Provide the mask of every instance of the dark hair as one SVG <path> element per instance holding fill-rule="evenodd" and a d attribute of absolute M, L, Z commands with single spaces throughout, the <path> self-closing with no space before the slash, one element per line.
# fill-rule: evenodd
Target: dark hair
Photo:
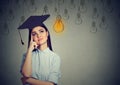
<path fill-rule="evenodd" d="M 47 44 L 50 50 L 53 51 L 51 41 L 49 30 L 48 31 L 47 27 L 43 24 L 39 26 L 43 27 L 48 33 L 48 35 Z M 28 47 L 30 43 L 30 42 L 32 29 L 29 30 L 29 35 L 28 40 L 29 38 L 28 43 Z"/>

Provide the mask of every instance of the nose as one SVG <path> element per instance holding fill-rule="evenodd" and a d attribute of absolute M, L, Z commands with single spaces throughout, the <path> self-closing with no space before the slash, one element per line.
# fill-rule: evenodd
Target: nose
<path fill-rule="evenodd" d="M 38 38 L 41 37 L 40 33 L 38 33 L 37 36 Z"/>

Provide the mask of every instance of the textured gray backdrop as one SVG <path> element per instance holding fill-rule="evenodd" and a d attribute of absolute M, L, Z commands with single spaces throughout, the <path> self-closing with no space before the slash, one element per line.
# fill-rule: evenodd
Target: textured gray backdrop
<path fill-rule="evenodd" d="M 28 30 L 22 30 L 20 31 L 22 35 L 25 44 L 23 47 L 21 44 L 20 39 L 17 28 L 26 18 L 32 15 L 39 15 L 47 13 L 50 13 L 51 17 L 45 22 L 51 34 L 52 45 L 55 52 L 59 55 L 60 55 L 62 61 L 61 68 L 62 76 L 60 80 L 59 81 L 59 85 L 118 85 L 120 80 L 120 68 L 119 64 L 120 58 L 120 37 L 119 39 L 120 33 L 120 14 L 119 7 L 120 3 L 119 0 L 59 0 L 59 2 L 56 0 L 1 0 L 0 3 L 0 84 L 5 85 L 22 85 L 20 80 L 21 76 L 19 71 L 23 53 L 25 53 L 27 48 Z M 54 21 L 55 23 L 56 15 L 58 10 L 59 10 L 59 14 L 61 14 L 63 21 L 65 27 L 63 32 L 59 34 L 55 33 L 53 29 Z M 76 22 L 79 18 L 82 19 L 82 23 L 76 24 Z M 67 13 L 69 14 L 69 20 L 67 17 Z M 65 9 L 67 9 L 66 13 Z"/>

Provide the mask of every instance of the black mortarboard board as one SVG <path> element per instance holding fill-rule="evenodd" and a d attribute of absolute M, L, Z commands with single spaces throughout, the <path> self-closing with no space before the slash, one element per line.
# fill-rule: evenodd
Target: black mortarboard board
<path fill-rule="evenodd" d="M 18 29 L 27 29 L 31 30 L 33 28 L 37 26 L 45 26 L 43 22 L 50 16 L 48 13 L 47 15 L 35 16 L 30 16 L 23 24 L 18 27 Z M 21 39 L 21 43 L 24 44 L 24 43 L 21 36 L 20 31 L 19 34 Z"/>

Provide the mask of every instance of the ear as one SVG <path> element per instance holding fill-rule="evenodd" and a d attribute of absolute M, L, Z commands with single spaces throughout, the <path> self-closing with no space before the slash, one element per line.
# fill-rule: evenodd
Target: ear
<path fill-rule="evenodd" d="M 46 34 L 48 38 L 49 35 L 49 32 L 47 30 Z"/>

